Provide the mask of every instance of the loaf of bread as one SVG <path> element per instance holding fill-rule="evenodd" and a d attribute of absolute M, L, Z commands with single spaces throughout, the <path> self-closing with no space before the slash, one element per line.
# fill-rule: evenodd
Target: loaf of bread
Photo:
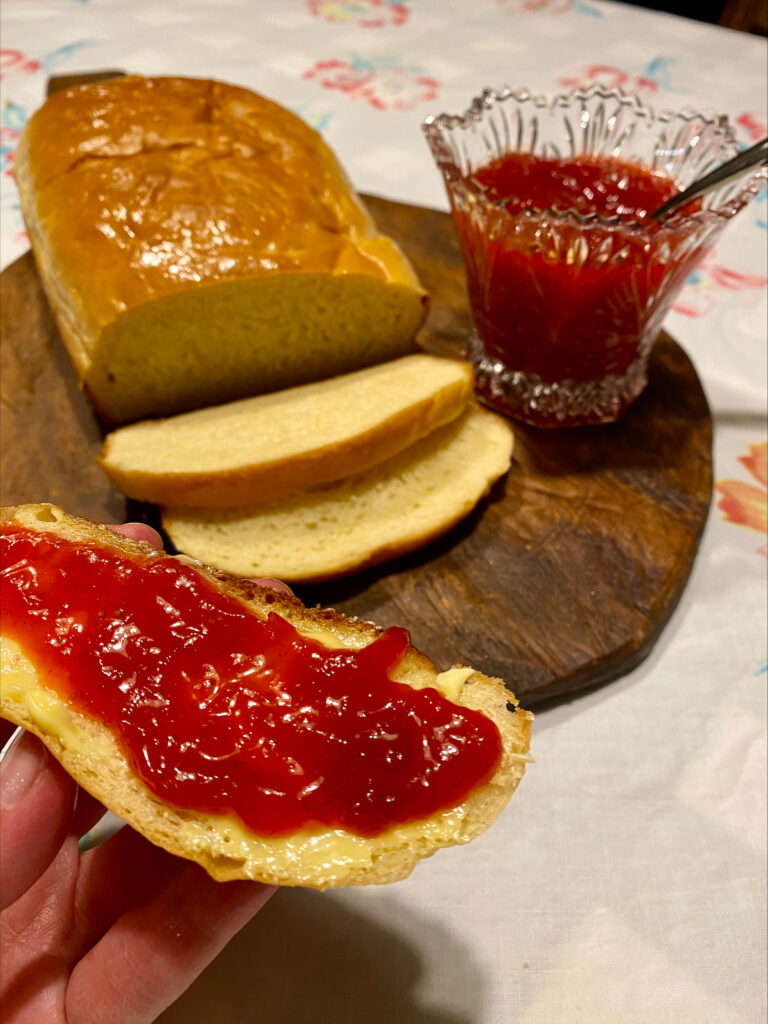
<path fill-rule="evenodd" d="M 407 260 L 392 241 L 380 234 L 336 159 L 318 133 L 286 109 L 246 89 L 207 80 L 131 76 L 71 89 L 51 96 L 26 124 L 16 152 L 15 171 L 23 214 L 43 283 L 77 373 L 103 420 L 113 424 L 176 413 L 320 379 L 400 356 L 408 352 L 427 311 L 427 297 Z"/>
<path fill-rule="evenodd" d="M 99 461 L 107 476 L 128 496 L 143 501 L 169 505 L 224 507 L 262 503 L 358 473 L 392 456 L 459 416 L 472 394 L 473 375 L 470 363 L 423 354 L 414 354 L 324 381 L 187 413 L 167 419 L 144 421 L 121 428 L 107 436 Z"/>
<path fill-rule="evenodd" d="M 438 429 L 390 459 L 340 481 L 263 504 L 226 509 L 167 507 L 162 510 L 162 524 L 177 550 L 239 576 L 270 576 L 294 582 L 317 582 L 331 579 L 389 560 L 423 546 L 444 533 L 470 513 L 498 478 L 509 470 L 514 436 L 507 420 L 472 403 L 461 417 Z"/>
<path fill-rule="evenodd" d="M 56 617 L 56 645 L 69 643 L 67 629 L 89 630 L 89 615 L 112 616 L 111 608 L 91 608 L 81 590 L 67 591 L 68 567 L 47 570 L 54 583 L 46 584 L 46 572 L 26 576 L 12 545 L 21 531 L 21 543 L 46 543 L 53 553 L 39 556 L 55 559 L 85 545 L 88 564 L 113 557 L 120 563 L 148 567 L 134 596 L 139 608 L 155 602 L 158 575 L 188 581 L 191 573 L 205 593 L 233 598 L 237 608 L 261 621 L 272 615 L 328 648 L 362 651 L 383 635 L 375 626 L 327 610 L 307 609 L 295 599 L 198 565 L 202 580 L 190 567 L 102 527 L 67 515 L 52 505 L 5 508 L 0 514 L 3 541 L 4 613 L 1 684 L 3 716 L 37 734 L 68 772 L 88 791 L 153 842 L 178 855 L 197 861 L 216 879 L 249 878 L 280 884 L 324 888 L 343 885 L 387 882 L 407 876 L 418 860 L 445 846 L 468 841 L 485 829 L 499 814 L 522 777 L 528 757 L 531 714 L 517 708 L 515 699 L 500 681 L 460 667 L 441 673 L 427 657 L 408 645 L 401 660 L 388 671 L 393 687 L 407 694 L 433 687 L 431 700 L 448 701 L 448 712 L 490 722 L 498 754 L 487 777 L 481 778 L 461 800 L 419 820 L 404 821 L 374 835 L 336 827 L 309 826 L 287 835 L 257 835 L 233 816 L 173 804 L 148 787 L 114 731 L 69 695 L 66 680 L 45 673 L 30 652 L 30 637 L 24 633 L 25 648 L 13 635 L 17 605 L 10 612 L 13 586 L 39 610 Z M 131 657 L 130 637 L 151 654 L 158 637 L 143 634 L 132 625 L 130 598 L 121 590 L 120 620 L 108 619 L 126 666 L 119 677 L 105 667 L 102 685 L 133 693 L 137 661 Z M 147 742 L 172 752 L 173 742 L 163 728 L 149 724 Z M 217 677 L 217 685 L 226 687 L 228 706 L 233 707 L 239 682 Z M 193 624 L 182 626 L 172 608 L 172 632 L 185 643 Z M 272 686 L 282 707 L 286 703 L 282 671 L 277 661 L 279 681 Z M 350 775 L 359 770 L 356 751 L 349 748 L 344 762 Z M 168 702 L 158 690 L 145 721 L 157 722 L 152 709 Z M 173 707 L 164 721 L 172 721 L 177 713 Z M 65 604 L 56 588 L 65 587 Z"/>

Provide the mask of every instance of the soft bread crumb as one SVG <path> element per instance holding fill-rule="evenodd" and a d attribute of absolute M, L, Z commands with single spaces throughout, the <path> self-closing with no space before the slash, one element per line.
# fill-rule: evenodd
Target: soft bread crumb
<path fill-rule="evenodd" d="M 432 433 L 393 458 L 339 482 L 262 505 L 229 509 L 170 507 L 162 511 L 163 526 L 177 549 L 240 576 L 269 576 L 290 581 L 313 582 L 330 579 L 385 561 L 427 544 L 464 518 L 509 468 L 513 443 L 512 429 L 504 419 L 473 404 L 462 417 Z"/>

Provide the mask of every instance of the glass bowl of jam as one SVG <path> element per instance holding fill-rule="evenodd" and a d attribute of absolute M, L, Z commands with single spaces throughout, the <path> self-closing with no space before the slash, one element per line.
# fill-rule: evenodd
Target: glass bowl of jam
<path fill-rule="evenodd" d="M 465 268 L 475 328 L 466 351 L 475 367 L 479 397 L 502 412 L 535 426 L 552 427 L 606 423 L 617 419 L 646 386 L 648 358 L 664 318 L 686 280 L 726 225 L 764 186 L 766 168 L 751 171 L 661 220 L 649 217 L 663 203 L 740 150 L 728 120 L 688 111 L 658 114 L 621 91 L 595 86 L 549 98 L 522 91 L 484 89 L 463 114 L 430 116 L 422 127 L 446 186 Z"/>

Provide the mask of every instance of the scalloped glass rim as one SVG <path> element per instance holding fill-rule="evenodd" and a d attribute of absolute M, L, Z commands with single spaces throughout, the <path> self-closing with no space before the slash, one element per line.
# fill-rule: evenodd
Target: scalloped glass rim
<path fill-rule="evenodd" d="M 636 95 L 627 93 L 619 87 L 609 88 L 596 84 L 585 89 L 580 87 L 552 96 L 533 93 L 526 87 L 515 90 L 506 85 L 500 89 L 484 88 L 462 114 L 427 115 L 421 125 L 434 158 L 452 188 L 462 191 L 506 216 L 511 216 L 502 201 L 490 199 L 482 186 L 462 174 L 457 164 L 448 154 L 441 133 L 457 128 L 468 129 L 480 124 L 487 112 L 502 103 L 513 101 L 520 105 L 530 103 L 537 110 L 553 110 L 596 99 L 617 101 L 622 107 L 630 108 L 639 119 L 662 124 L 699 121 L 712 129 L 712 135 L 732 150 L 729 156 L 735 156 L 739 151 L 734 128 L 726 115 L 708 116 L 691 108 L 657 113 Z M 732 195 L 719 206 L 712 206 L 687 214 L 679 209 L 658 221 L 627 221 L 617 216 L 605 217 L 598 214 L 581 214 L 573 210 L 560 210 L 553 208 L 526 208 L 516 215 L 531 219 L 546 217 L 558 223 L 589 227 L 600 226 L 611 229 L 619 228 L 632 233 L 655 229 L 654 234 L 667 227 L 678 229 L 682 223 L 710 223 L 716 219 L 729 220 L 760 192 L 768 179 L 768 168 L 764 166 L 755 169 L 736 194 Z"/>

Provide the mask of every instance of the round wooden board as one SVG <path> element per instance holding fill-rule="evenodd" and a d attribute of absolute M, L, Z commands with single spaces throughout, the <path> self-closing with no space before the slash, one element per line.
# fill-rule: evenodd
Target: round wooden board
<path fill-rule="evenodd" d="M 685 588 L 708 512 L 712 486 L 711 421 L 706 399 L 692 364 L 678 345 L 662 332 L 651 358 L 649 387 L 618 425 L 549 432 L 517 426 L 513 468 L 472 515 L 445 537 L 412 555 L 335 583 L 298 589 L 301 598 L 387 625 L 407 625 L 415 643 L 444 668 L 458 661 L 504 679 L 527 706 L 539 699 L 603 683 L 626 673 L 648 654 Z M 35 271 L 32 255 L 26 254 L 0 274 L 2 403 L 1 504 L 51 500 L 73 513 L 110 523 L 138 517 L 157 525 L 156 509 L 129 502 L 105 480 L 95 461 L 103 432 L 77 382 Z M 402 244 L 435 302 L 421 342 L 427 350 L 454 355 L 461 351 L 471 325 L 461 262 L 449 214 L 366 197 L 378 225 Z"/>

